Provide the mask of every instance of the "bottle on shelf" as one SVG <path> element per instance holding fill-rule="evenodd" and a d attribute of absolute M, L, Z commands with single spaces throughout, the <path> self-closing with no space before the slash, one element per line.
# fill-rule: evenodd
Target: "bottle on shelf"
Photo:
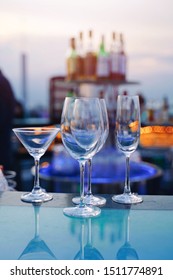
<path fill-rule="evenodd" d="M 76 59 L 77 55 L 76 50 L 76 42 L 74 37 L 73 37 L 71 38 L 70 39 L 70 45 L 68 50 L 67 51 L 66 61 L 67 69 L 67 80 L 75 80 L 76 78 Z"/>
<path fill-rule="evenodd" d="M 69 88 L 69 90 L 67 92 L 66 97 L 76 97 L 76 93 L 74 89 L 75 88 Z"/>
<path fill-rule="evenodd" d="M 169 105 L 168 98 L 166 97 L 163 98 L 162 113 L 162 121 L 163 123 L 167 123 L 169 120 Z"/>
<path fill-rule="evenodd" d="M 88 36 L 88 42 L 85 56 L 84 63 L 84 74 L 86 79 L 91 80 L 96 80 L 96 67 L 97 59 L 95 51 L 94 53 L 93 38 L 93 32 L 94 31 L 90 30 Z"/>
<path fill-rule="evenodd" d="M 126 72 L 127 62 L 127 58 L 124 47 L 124 38 L 122 33 L 120 33 L 120 44 L 119 59 L 119 77 L 121 81 L 126 80 Z"/>
<path fill-rule="evenodd" d="M 112 80 L 120 80 L 119 65 L 119 61 L 120 49 L 117 38 L 117 34 L 114 32 L 112 32 L 112 41 L 111 41 L 109 57 L 110 69 L 109 78 Z"/>
<path fill-rule="evenodd" d="M 97 57 L 97 66 L 96 70 L 97 75 L 97 79 L 102 79 L 100 80 L 108 79 L 109 77 L 109 59 L 108 54 L 105 47 L 105 40 L 104 35 L 102 35 L 101 40 L 99 47 L 99 49 Z"/>
<path fill-rule="evenodd" d="M 81 32 L 80 31 L 79 36 L 77 43 L 77 47 L 76 64 L 76 78 L 77 80 L 81 80 L 84 79 L 84 55 L 83 38 L 83 33 Z"/>

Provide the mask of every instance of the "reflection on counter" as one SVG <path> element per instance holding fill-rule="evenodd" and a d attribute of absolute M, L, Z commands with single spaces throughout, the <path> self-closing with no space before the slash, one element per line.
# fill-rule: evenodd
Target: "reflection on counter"
<path fill-rule="evenodd" d="M 18 259 L 21 260 L 55 260 L 56 258 L 40 235 L 40 231 L 39 216 L 40 208 L 41 204 L 33 204 L 34 212 L 34 217 L 35 231 L 34 236 L 29 242 L 21 254 Z"/>
<path fill-rule="evenodd" d="M 0 259 L 6 260 L 29 259 L 56 259 L 63 260 L 86 259 L 102 259 L 107 260 L 124 259 L 157 260 L 173 260 L 173 255 L 172 232 L 169 226 L 173 224 L 173 218 L 172 211 L 164 210 L 132 210 L 128 208 L 121 209 L 103 208 L 100 216 L 89 219 L 79 219 L 67 217 L 63 214 L 63 209 L 54 207 L 44 206 L 36 209 L 36 223 L 33 213 L 33 208 L 31 205 L 27 206 L 6 206 L 2 205 L 0 219 L 1 228 L 0 249 Z M 36 225 L 36 231 L 32 240 L 34 230 Z"/>

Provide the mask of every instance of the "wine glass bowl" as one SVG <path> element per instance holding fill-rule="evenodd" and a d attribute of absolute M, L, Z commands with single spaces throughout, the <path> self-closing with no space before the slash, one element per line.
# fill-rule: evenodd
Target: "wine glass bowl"
<path fill-rule="evenodd" d="M 61 119 L 61 133 L 62 141 L 65 147 L 71 156 L 79 162 L 80 170 L 80 195 L 79 204 L 75 207 L 68 207 L 63 210 L 64 214 L 68 216 L 81 217 L 88 217 L 97 216 L 101 212 L 100 208 L 96 207 L 90 207 L 85 204 L 84 197 L 84 184 L 85 164 L 87 160 L 93 156 L 96 152 L 97 148 L 97 144 L 99 140 L 101 135 L 102 119 L 101 114 L 101 110 L 98 98 L 87 98 L 83 97 L 79 98 L 70 97 L 66 97 L 64 102 Z"/>
<path fill-rule="evenodd" d="M 113 195 L 112 200 L 118 203 L 129 204 L 134 204 L 142 202 L 142 197 L 138 196 L 138 194 L 131 193 L 130 180 L 130 155 L 137 149 L 139 141 L 140 135 L 140 112 L 139 97 L 137 96 L 119 95 L 117 99 L 117 104 L 116 125 L 115 136 L 118 149 L 124 153 L 126 157 L 126 173 L 125 180 L 124 193 L 119 195 Z"/>
<path fill-rule="evenodd" d="M 34 186 L 31 192 L 25 194 L 21 196 L 22 201 L 32 203 L 36 202 L 36 203 L 48 201 L 52 199 L 52 195 L 49 194 L 44 190 L 40 187 L 39 178 L 39 163 L 40 159 L 45 153 L 47 149 L 60 130 L 60 128 L 52 127 L 25 127 L 23 128 L 14 128 L 13 131 L 17 137 L 26 149 L 30 155 L 34 158 L 35 164 L 35 173 Z"/>

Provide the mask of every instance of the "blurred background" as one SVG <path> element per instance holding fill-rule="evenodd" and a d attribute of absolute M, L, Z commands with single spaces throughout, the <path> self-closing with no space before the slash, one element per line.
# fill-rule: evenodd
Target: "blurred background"
<path fill-rule="evenodd" d="M 27 110 L 37 110 L 41 107 L 43 112 L 48 112 L 49 88 L 49 81 L 50 77 L 55 76 L 65 75 L 65 53 L 69 45 L 69 38 L 78 36 L 79 31 L 84 31 L 84 46 L 86 42 L 88 29 L 92 29 L 94 33 L 93 39 L 96 51 L 98 49 L 101 35 L 105 34 L 106 48 L 109 50 L 111 40 L 112 32 L 123 32 L 125 39 L 125 48 L 128 55 L 128 65 L 127 74 L 129 80 L 136 80 L 141 83 L 136 88 L 131 87 L 126 90 L 133 91 L 140 91 L 149 99 L 162 101 L 163 97 L 168 96 L 171 106 L 173 102 L 173 86 L 172 82 L 173 64 L 173 4 L 171 0 L 159 1 L 153 0 L 152 2 L 148 0 L 142 1 L 133 0 L 129 1 L 123 0 L 105 0 L 95 1 L 91 0 L 85 1 L 75 0 L 71 1 L 65 0 L 39 0 L 35 1 L 19 0 L 1 0 L 0 19 L 0 68 L 6 73 L 12 84 L 17 98 L 23 103 L 24 101 L 22 83 L 22 55 L 26 54 L 27 80 L 26 88 L 27 94 Z"/>
<path fill-rule="evenodd" d="M 14 126 L 20 126 L 24 123 L 28 125 L 53 124 L 60 121 L 52 116 L 52 95 L 51 82 L 53 77 L 66 77 L 67 73 L 66 64 L 70 38 L 79 36 L 79 32 L 83 32 L 83 46 L 85 52 L 87 44 L 89 30 L 93 31 L 93 47 L 96 53 L 99 51 L 101 37 L 104 33 L 104 43 L 106 51 L 110 51 L 113 32 L 122 33 L 124 40 L 124 49 L 127 57 L 126 74 L 126 79 L 130 83 L 123 83 L 113 89 L 116 93 L 141 94 L 145 101 L 147 113 L 152 109 L 152 117 L 144 120 L 143 126 L 152 128 L 144 131 L 145 136 L 142 140 L 139 150 L 141 160 L 149 162 L 164 170 L 161 176 L 157 177 L 156 184 L 152 193 L 172 194 L 172 156 L 170 156 L 172 149 L 172 130 L 167 129 L 172 126 L 173 104 L 173 6 L 172 0 L 158 1 L 117 0 L 97 1 L 91 0 L 85 1 L 75 0 L 71 1 L 63 0 L 39 0 L 35 1 L 19 0 L 1 0 L 0 17 L 0 69 L 10 81 L 15 96 L 23 112 L 14 121 Z M 30 188 L 29 183 L 32 179 L 31 168 L 33 163 L 29 156 L 18 152 L 18 143 L 12 138 L 15 156 L 20 164 L 16 169 L 15 163 L 11 166 L 21 175 L 17 179 L 18 190 Z M 160 116 L 166 102 L 168 117 L 164 121 Z M 108 109 L 111 110 L 112 100 L 106 97 Z M 162 191 L 163 181 L 167 189 Z M 160 130 L 153 128 L 158 125 L 162 127 Z M 155 138 L 160 139 L 159 143 L 155 143 Z M 57 143 L 61 143 L 60 139 L 56 139 Z M 169 139 L 168 143 L 164 144 Z"/>

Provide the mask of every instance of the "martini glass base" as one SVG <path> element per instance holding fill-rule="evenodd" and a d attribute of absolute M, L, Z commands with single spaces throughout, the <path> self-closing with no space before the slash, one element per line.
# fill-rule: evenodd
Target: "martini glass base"
<path fill-rule="evenodd" d="M 95 196 L 91 194 L 92 195 L 86 195 L 84 198 L 84 203 L 88 205 L 101 206 L 105 205 L 106 203 L 106 199 L 104 197 L 96 196 Z M 78 205 L 80 202 L 80 197 L 74 197 L 72 200 L 73 203 Z"/>
<path fill-rule="evenodd" d="M 52 195 L 45 192 L 46 191 L 43 191 L 39 192 L 34 192 L 26 193 L 21 196 L 21 200 L 24 202 L 33 203 L 40 203 L 49 201 L 53 199 L 53 196 Z"/>
<path fill-rule="evenodd" d="M 80 207 L 81 206 L 72 207 L 68 207 L 63 209 L 63 213 L 67 216 L 81 218 L 87 218 L 94 217 L 98 216 L 101 212 L 101 209 L 97 207 L 93 206 L 88 206 L 87 205 Z"/>
<path fill-rule="evenodd" d="M 127 194 L 123 193 L 125 194 L 115 195 L 112 197 L 112 200 L 115 202 L 123 204 L 134 204 L 141 203 L 143 201 L 142 197 L 141 197 L 136 194 L 130 193 L 132 194 Z"/>

